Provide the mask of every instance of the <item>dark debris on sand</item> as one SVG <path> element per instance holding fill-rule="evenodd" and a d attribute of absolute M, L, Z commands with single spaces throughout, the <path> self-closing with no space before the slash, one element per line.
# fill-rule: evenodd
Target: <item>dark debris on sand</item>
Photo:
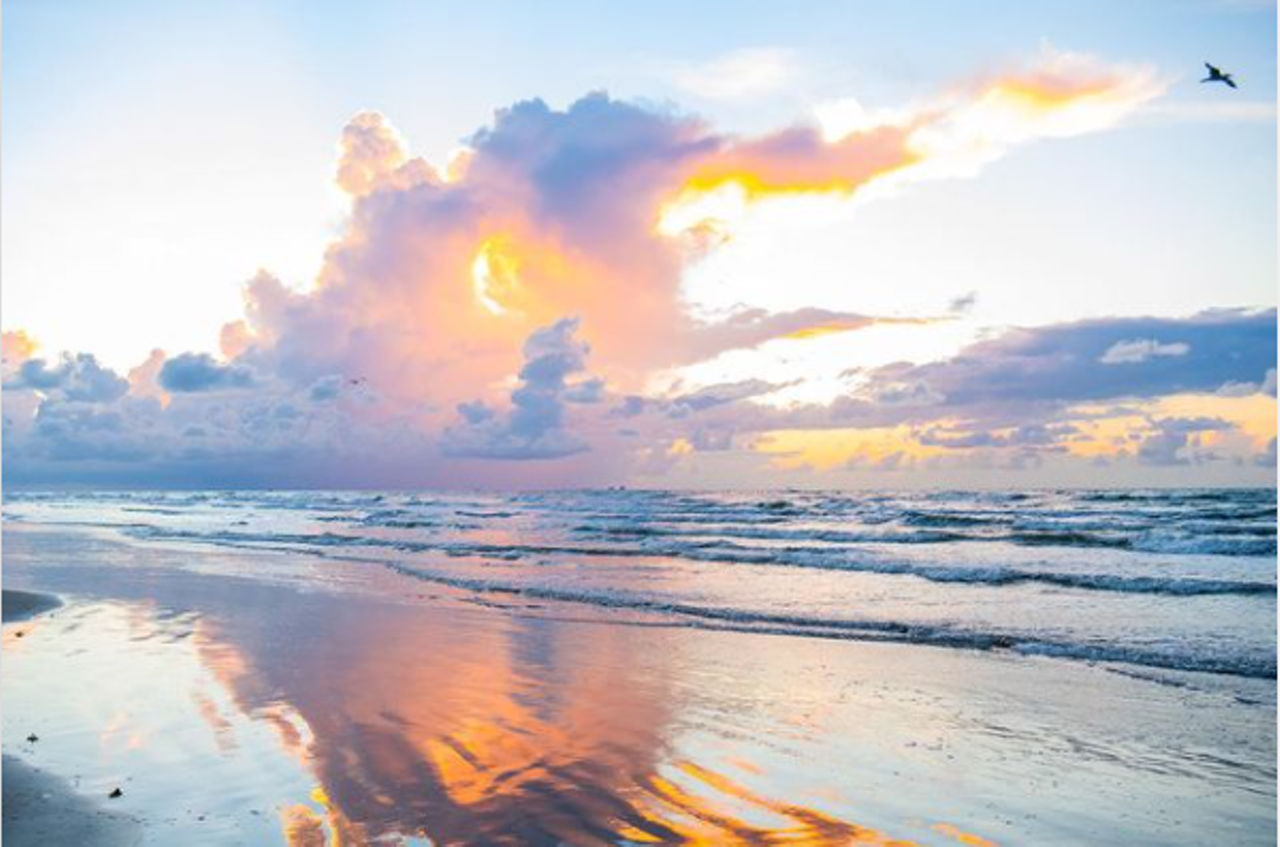
<path fill-rule="evenodd" d="M 5 755 L 3 759 L 3 796 L 0 801 L 3 812 L 3 842 L 6 847 L 68 847 L 86 845 L 98 847 L 131 847 L 142 841 L 142 828 L 139 821 L 131 817 L 106 810 L 97 803 L 76 792 L 66 781 L 38 769 L 15 757 Z"/>

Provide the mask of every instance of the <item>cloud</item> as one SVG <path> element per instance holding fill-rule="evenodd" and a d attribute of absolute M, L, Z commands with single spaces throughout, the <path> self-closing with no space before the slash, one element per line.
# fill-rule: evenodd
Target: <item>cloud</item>
<path fill-rule="evenodd" d="M 1277 439 L 1273 436 L 1269 441 L 1266 448 L 1263 452 L 1254 455 L 1253 462 L 1257 466 L 1273 469 L 1277 468 Z"/>
<path fill-rule="evenodd" d="M 91 484 L 107 486 L 239 487 L 283 484 L 330 487 L 354 484 L 406 485 L 441 476 L 440 461 L 428 436 L 403 418 L 369 419 L 359 404 L 311 403 L 306 391 L 276 381 L 258 383 L 253 391 L 203 391 L 139 396 L 135 387 L 121 397 L 119 391 L 63 391 L 68 382 L 40 394 L 29 388 L 6 385 L 3 449 L 5 481 L 17 484 Z"/>
<path fill-rule="evenodd" d="M 353 196 L 361 196 L 382 188 L 404 188 L 423 183 L 439 182 L 439 175 L 421 158 L 409 158 L 404 141 L 379 112 L 361 112 L 352 118 L 343 130 L 336 182 L 344 191 Z"/>
<path fill-rule="evenodd" d="M 326 402 L 335 399 L 340 395 L 343 384 L 343 378 L 339 375 L 328 375 L 317 380 L 310 388 L 308 392 L 309 399 L 315 402 Z"/>
<path fill-rule="evenodd" d="M 831 455 L 856 455 L 858 469 L 870 467 L 864 459 L 906 451 L 896 468 L 914 464 L 939 470 L 944 450 L 971 466 L 1013 469 L 1008 456 L 1018 453 L 1017 467 L 1030 469 L 1047 456 L 1062 462 L 1090 462 L 1103 452 L 1117 469 L 1145 441 L 1141 465 L 1185 466 L 1209 461 L 1217 454 L 1249 459 L 1269 428 L 1263 408 L 1214 395 L 1225 382 L 1236 381 L 1273 369 L 1276 355 L 1276 314 L 1274 310 L 1216 310 L 1185 318 L 1111 318 L 1011 330 L 964 348 L 952 358 L 922 365 L 903 363 L 858 372 L 850 392 L 827 405 L 766 406 L 749 401 L 706 405 L 695 418 L 674 416 L 666 426 L 655 423 L 654 412 L 668 409 L 661 398 L 632 398 L 613 414 L 629 417 L 631 427 L 686 440 L 697 429 L 738 434 L 787 432 L 786 443 L 799 446 L 804 457 L 794 463 L 834 468 Z M 1108 349 L 1131 339 L 1185 339 L 1189 350 L 1180 357 L 1154 357 L 1140 367 L 1119 367 L 1099 361 Z M 1214 441 L 1214 451 L 1200 446 L 1207 433 L 1235 429 L 1230 439 Z M 1113 440 L 1117 433 L 1134 436 L 1117 447 Z M 1260 393 L 1252 382 L 1246 400 Z M 1186 413 L 1197 408 L 1215 411 L 1199 415 Z"/>
<path fill-rule="evenodd" d="M 116 409 L 104 409 L 92 403 L 58 400 L 40 404 L 34 423 L 35 432 L 48 457 L 58 461 L 137 462 L 146 458 L 150 451 L 145 431 L 131 426 L 128 416 Z"/>
<path fill-rule="evenodd" d="M 113 371 L 101 366 L 93 355 L 82 353 L 75 355 L 64 355 L 56 367 L 52 367 L 43 359 L 25 359 L 17 369 L 15 378 L 4 385 L 8 389 L 28 389 L 57 394 L 60 399 L 82 402 L 110 402 L 124 396 L 129 388 L 129 383 Z"/>
<path fill-rule="evenodd" d="M 1277 105 L 1275 101 L 1256 100 L 1234 101 L 1195 101 L 1155 103 L 1146 112 L 1152 122 L 1233 123 L 1275 124 L 1277 119 Z"/>
<path fill-rule="evenodd" d="M 1163 343 L 1150 339 L 1131 339 L 1117 342 L 1105 351 L 1098 361 L 1104 364 L 1138 364 L 1155 357 L 1173 357 L 1184 356 L 1191 350 L 1188 345 L 1181 342 Z"/>
<path fill-rule="evenodd" d="M 736 382 L 713 385 L 673 398 L 666 403 L 670 414 L 677 417 L 706 410 L 713 407 L 732 403 L 773 393 L 786 386 L 755 379 Z"/>
<path fill-rule="evenodd" d="M 1050 447 L 1079 432 L 1078 426 L 1068 423 L 1054 424 L 1029 424 L 1015 427 L 1007 432 L 979 431 L 965 432 L 939 427 L 931 427 L 921 432 L 917 439 L 922 445 L 950 448 L 995 447 Z"/>
<path fill-rule="evenodd" d="M 801 75 L 800 65 L 794 51 L 779 47 L 756 47 L 736 50 L 703 62 L 670 62 L 659 67 L 659 72 L 671 85 L 684 92 L 701 98 L 715 100 L 734 100 L 760 97 L 783 91 L 797 82 Z"/>
<path fill-rule="evenodd" d="M 9 379 L 23 363 L 32 357 L 38 345 L 24 330 L 4 331 L 0 337 L 0 344 L 2 344 L 2 364 L 0 364 L 0 373 L 5 380 Z"/>
<path fill-rule="evenodd" d="M 525 363 L 519 374 L 521 385 L 511 393 L 511 410 L 501 415 L 478 400 L 459 404 L 458 411 L 463 421 L 445 431 L 443 445 L 446 455 L 469 458 L 524 460 L 561 458 L 588 450 L 586 442 L 566 429 L 565 404 L 598 394 L 602 387 L 598 380 L 589 379 L 570 386 L 566 378 L 585 371 L 589 346 L 573 338 L 579 327 L 578 319 L 563 319 L 531 334 L 524 345 Z"/>
<path fill-rule="evenodd" d="M 921 165 L 941 133 L 973 129 L 980 113 L 999 118 L 1001 148 L 1037 137 L 1085 132 L 1115 123 L 1159 90 L 1148 71 L 1053 54 L 1004 77 L 990 77 L 910 110 L 910 116 L 859 129 L 831 142 L 816 127 L 798 126 L 750 139 L 717 134 L 696 118 L 591 94 L 558 111 L 535 99 L 498 111 L 491 125 L 472 136 L 464 165 L 445 179 L 417 158 L 382 115 L 363 111 L 343 130 L 337 178 L 354 203 L 347 231 L 331 246 L 314 288 L 302 294 L 264 272 L 247 284 L 245 317 L 223 330 L 223 354 L 302 386 L 333 373 L 364 374 L 392 410 L 420 404 L 425 393 L 442 408 L 456 407 L 476 385 L 496 385 L 519 358 L 518 339 L 569 314 L 579 315 L 596 364 L 620 390 L 637 390 L 654 369 L 686 364 L 779 338 L 855 330 L 878 322 L 874 317 L 810 309 L 780 315 L 748 310 L 714 324 L 697 320 L 685 309 L 680 292 L 682 271 L 699 248 L 690 241 L 710 224 L 689 203 L 726 185 L 760 199 L 794 190 L 853 193 L 869 181 Z M 686 226 L 663 227 L 681 208 L 690 214 Z"/>
<path fill-rule="evenodd" d="M 862 392 L 877 406 L 905 408 L 938 406 L 946 400 L 944 395 L 934 390 L 924 382 L 912 379 L 908 376 L 904 379 L 893 377 L 894 368 L 887 368 L 879 372 L 880 375 L 890 375 L 890 379 L 878 380 Z"/>
<path fill-rule="evenodd" d="M 963 93 L 928 109 L 929 118 L 913 131 L 909 145 L 920 157 L 921 170 L 927 175 L 966 175 L 999 156 L 1015 145 L 1039 139 L 1073 137 L 1114 126 L 1166 91 L 1168 84 L 1149 66 L 1109 64 L 1087 55 L 1057 50 L 1046 44 L 1034 63 L 980 82 Z"/>
<path fill-rule="evenodd" d="M 152 350 L 147 359 L 141 364 L 129 370 L 127 376 L 131 394 L 138 397 L 150 397 L 163 398 L 164 394 L 159 382 L 160 372 L 167 358 L 163 350 L 157 348 Z"/>
<path fill-rule="evenodd" d="M 1213 455 L 1197 451 L 1200 433 L 1226 431 L 1234 428 L 1234 424 L 1219 418 L 1195 417 L 1191 418 L 1168 418 L 1152 422 L 1156 430 L 1140 442 L 1137 454 L 1138 461 L 1143 464 L 1157 466 L 1170 466 L 1185 465 L 1211 460 Z"/>
<path fill-rule="evenodd" d="M 970 291 L 966 294 L 956 298 L 948 305 L 947 311 L 953 314 L 966 314 L 972 311 L 977 302 L 977 292 Z"/>
<path fill-rule="evenodd" d="M 679 199 L 664 211 L 664 231 L 695 230 L 715 215 L 712 209 L 724 206 L 716 194 L 727 187 L 749 200 L 796 193 L 835 193 L 852 195 L 875 182 L 970 176 L 1015 146 L 1040 139 L 1070 137 L 1113 127 L 1164 91 L 1166 84 L 1148 67 L 1106 64 L 1092 57 L 1046 49 L 1033 64 L 958 87 L 946 95 L 894 111 L 840 110 L 846 122 L 819 127 L 792 127 L 759 138 L 727 141 L 712 154 L 696 158 Z"/>
<path fill-rule="evenodd" d="M 1260 394 L 1274 398 L 1277 394 L 1277 368 L 1271 368 L 1266 371 L 1261 381 L 1257 382 L 1232 380 L 1223 383 L 1215 392 L 1218 396 L 1227 397 L 1247 397 L 1254 394 Z"/>
<path fill-rule="evenodd" d="M 597 378 L 590 378 L 566 387 L 563 397 L 566 402 L 578 404 L 595 404 L 603 401 L 605 394 L 605 383 L 603 379 Z"/>
<path fill-rule="evenodd" d="M 209 354 L 196 354 L 186 353 L 165 361 L 158 374 L 158 383 L 164 390 L 172 392 L 200 392 L 253 387 L 254 379 L 252 371 L 240 365 L 219 363 Z"/>
<path fill-rule="evenodd" d="M 1216 310 L 1185 318 L 1107 318 L 1010 331 L 994 339 L 973 344 L 951 360 L 919 366 L 893 366 L 877 370 L 870 391 L 884 385 L 915 384 L 952 407 L 976 404 L 1043 401 L 1064 402 L 1150 397 L 1181 392 L 1212 392 L 1228 381 L 1246 379 L 1276 365 L 1276 310 Z M 1143 362 L 1141 368 L 1117 367 L 1115 362 Z"/>
<path fill-rule="evenodd" d="M 963 83 L 901 109 L 862 114 L 839 132 L 802 124 L 747 138 L 728 135 L 687 114 L 590 94 L 560 110 L 535 99 L 500 109 L 444 174 L 422 161 L 381 113 L 361 111 L 341 132 L 335 180 L 350 200 L 350 215 L 327 250 L 317 277 L 300 286 L 262 270 L 244 285 L 244 315 L 222 328 L 221 355 L 154 353 L 123 380 L 81 353 L 52 366 L 35 358 L 28 338 L 5 334 L 5 476 L 17 480 L 182 480 L 218 483 L 545 484 L 559 480 L 600 485 L 627 468 L 668 464 L 676 442 L 692 452 L 731 450 L 739 433 L 866 426 L 918 427 L 944 449 L 984 438 L 993 449 L 1051 449 L 1069 435 L 1051 413 L 1082 401 L 1151 397 L 1254 381 L 1275 366 L 1275 313 L 1217 312 L 1186 319 L 1113 319 L 1016 330 L 969 347 L 952 360 L 857 371 L 849 394 L 830 405 L 771 406 L 758 401 L 784 387 L 761 376 L 682 392 L 658 391 L 681 367 L 776 342 L 779 347 L 890 323 L 948 321 L 972 307 L 972 295 L 958 299 L 942 318 L 890 318 L 814 307 L 779 313 L 744 307 L 711 321 L 691 311 L 682 294 L 683 271 L 732 232 L 705 202 L 727 192 L 743 204 L 812 192 L 867 199 L 869 186 L 967 175 L 1020 144 L 1109 128 L 1145 106 L 1165 85 L 1148 69 L 1051 52 L 1020 68 Z M 1100 363 L 1117 345 L 1143 343 L 1141 367 Z"/>
<path fill-rule="evenodd" d="M 826 334 L 855 331 L 892 320 L 844 312 L 838 312 L 817 308 L 805 308 L 783 313 L 770 313 L 761 309 L 743 309 L 716 323 L 696 324 L 690 328 L 689 358 L 696 360 L 706 359 L 730 350 L 755 348 L 769 341 L 782 338 L 798 339 Z"/>

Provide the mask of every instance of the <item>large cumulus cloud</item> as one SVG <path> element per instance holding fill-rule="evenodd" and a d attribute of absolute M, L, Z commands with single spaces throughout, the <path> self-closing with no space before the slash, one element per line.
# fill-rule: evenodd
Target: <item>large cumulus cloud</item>
<path fill-rule="evenodd" d="M 818 307 L 785 314 L 743 312 L 708 326 L 685 309 L 680 290 L 683 268 L 707 243 L 702 236 L 719 224 L 699 213 L 699 198 L 727 187 L 757 199 L 790 192 L 856 193 L 880 179 L 937 174 L 926 166 L 980 147 L 983 162 L 1018 142 L 1090 131 L 1116 122 L 1161 90 L 1152 72 L 1052 52 L 1013 74 L 984 79 L 830 137 L 815 126 L 797 126 L 751 139 L 719 134 L 695 117 L 590 94 L 560 111 L 534 99 L 501 110 L 445 174 L 414 157 L 383 115 L 358 114 L 342 134 L 338 181 L 354 204 L 347 232 L 331 246 L 314 289 L 301 294 L 265 273 L 246 288 L 246 318 L 224 332 L 227 355 L 242 355 L 256 368 L 307 384 L 332 373 L 364 376 L 392 404 L 418 403 L 426 394 L 447 410 L 478 383 L 496 388 L 518 365 L 521 340 L 538 328 L 575 314 L 597 365 L 621 388 L 638 389 L 655 368 L 682 364 L 814 328 L 851 332 L 878 322 L 875 316 L 835 313 Z"/>

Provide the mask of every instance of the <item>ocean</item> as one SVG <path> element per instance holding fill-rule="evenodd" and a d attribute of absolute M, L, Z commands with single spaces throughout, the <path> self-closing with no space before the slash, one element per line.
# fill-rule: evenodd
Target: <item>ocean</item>
<path fill-rule="evenodd" d="M 486 594 L 560 601 L 616 612 L 649 615 L 684 626 L 742 629 L 809 637 L 915 642 L 962 649 L 1001 650 L 1104 663 L 1132 672 L 1199 672 L 1271 680 L 1276 679 L 1276 490 L 1042 491 L 889 493 L 749 492 L 711 494 L 629 490 L 494 494 L 270 492 L 9 493 L 5 502 L 7 520 L 112 528 L 133 539 L 290 551 L 365 563 L 420 580 Z"/>

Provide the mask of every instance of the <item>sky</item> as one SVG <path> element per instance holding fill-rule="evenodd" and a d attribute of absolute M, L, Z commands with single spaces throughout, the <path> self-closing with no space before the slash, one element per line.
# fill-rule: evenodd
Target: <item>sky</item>
<path fill-rule="evenodd" d="M 1276 470 L 1276 8 L 1247 0 L 1079 3 L 653 3 L 626 9 L 591 4 L 223 3 L 11 1 L 3 9 L 0 146 L 0 298 L 4 333 L 3 478 L 7 485 L 190 487 L 932 487 L 1274 485 Z M 1239 88 L 1199 83 L 1207 60 L 1234 74 Z"/>

